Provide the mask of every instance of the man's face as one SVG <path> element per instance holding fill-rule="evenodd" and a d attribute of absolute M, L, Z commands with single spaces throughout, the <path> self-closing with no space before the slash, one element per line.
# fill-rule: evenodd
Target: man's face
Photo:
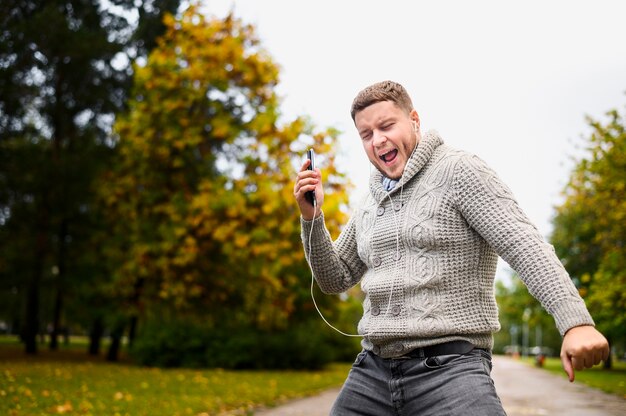
<path fill-rule="evenodd" d="M 390 101 L 382 101 L 371 105 L 360 111 L 355 116 L 355 124 L 368 158 L 375 167 L 388 178 L 399 179 L 402 175 L 405 166 L 414 148 L 421 138 L 419 131 L 419 117 L 415 109 L 408 114 Z"/>

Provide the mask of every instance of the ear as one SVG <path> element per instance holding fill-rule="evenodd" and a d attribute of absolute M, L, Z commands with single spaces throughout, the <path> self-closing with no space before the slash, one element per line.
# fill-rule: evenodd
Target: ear
<path fill-rule="evenodd" d="M 416 110 L 414 108 L 409 114 L 410 119 L 416 123 L 418 130 L 420 126 L 420 119 L 418 114 Z"/>

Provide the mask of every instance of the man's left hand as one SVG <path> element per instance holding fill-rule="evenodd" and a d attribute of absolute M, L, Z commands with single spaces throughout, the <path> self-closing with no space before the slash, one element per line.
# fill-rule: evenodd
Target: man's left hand
<path fill-rule="evenodd" d="M 570 383 L 575 380 L 574 370 L 581 370 L 585 368 L 590 368 L 608 359 L 610 351 L 607 339 L 598 331 L 592 326 L 585 325 L 571 328 L 565 334 L 563 341 L 560 355 L 563 367 L 568 376 Z"/>

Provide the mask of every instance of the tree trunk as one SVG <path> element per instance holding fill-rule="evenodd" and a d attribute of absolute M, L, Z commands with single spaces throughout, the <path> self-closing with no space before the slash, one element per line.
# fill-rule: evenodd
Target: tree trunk
<path fill-rule="evenodd" d="M 62 311 L 63 305 L 63 299 L 64 287 L 63 283 L 65 272 L 65 241 L 67 236 L 68 226 L 68 221 L 64 218 L 61 222 L 58 241 L 59 247 L 58 251 L 56 277 L 56 292 L 53 316 L 52 330 L 50 336 L 50 350 L 58 350 L 58 337 L 60 333 Z"/>
<path fill-rule="evenodd" d="M 104 331 L 104 327 L 102 317 L 97 317 L 94 321 L 89 336 L 90 340 L 89 349 L 89 355 L 98 355 L 100 351 L 100 344 Z"/>
<path fill-rule="evenodd" d="M 118 323 L 113 329 L 110 336 L 111 338 L 111 343 L 107 355 L 107 361 L 117 361 L 119 357 L 119 351 L 121 346 L 121 342 L 125 326 L 124 323 Z"/>
<path fill-rule="evenodd" d="M 22 333 L 22 338 L 25 345 L 25 352 L 28 354 L 37 354 L 37 338 L 39 327 L 39 283 L 41 279 L 41 268 L 40 264 L 34 264 L 33 274 L 29 280 L 26 292 L 26 300 L 24 326 Z"/>
<path fill-rule="evenodd" d="M 138 316 L 133 314 L 130 318 L 129 328 L 128 339 L 128 343 L 129 347 L 133 345 L 132 344 L 135 338 L 138 320 Z"/>
<path fill-rule="evenodd" d="M 53 314 L 53 321 L 50 336 L 49 350 L 53 351 L 58 350 L 58 338 L 60 331 L 60 320 L 62 305 L 62 295 L 60 289 L 57 288 L 57 293 L 56 293 L 54 309 Z"/>
<path fill-rule="evenodd" d="M 142 290 L 144 283 L 144 278 L 139 278 L 135 283 L 134 287 L 134 291 L 132 296 L 129 302 L 134 306 L 135 310 L 132 314 L 130 318 L 128 341 L 130 347 L 134 341 L 136 334 L 139 317 L 139 315 L 142 311 L 141 298 Z"/>
<path fill-rule="evenodd" d="M 47 210 L 44 203 L 40 213 L 37 230 L 37 236 L 35 244 L 35 257 L 32 263 L 33 267 L 31 270 L 32 274 L 27 284 L 26 293 L 24 327 L 22 331 L 22 336 L 25 346 L 25 352 L 28 354 L 36 354 L 38 349 L 37 344 L 37 336 L 39 332 L 39 296 L 40 284 L 42 277 L 47 237 L 46 233 L 48 217 Z"/>

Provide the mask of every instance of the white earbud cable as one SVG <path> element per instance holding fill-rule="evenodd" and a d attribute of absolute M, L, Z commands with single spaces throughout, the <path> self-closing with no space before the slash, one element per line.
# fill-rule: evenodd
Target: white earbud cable
<path fill-rule="evenodd" d="M 308 255 L 308 262 L 311 273 L 311 278 L 310 293 L 315 307 L 322 320 L 331 328 L 340 334 L 349 337 L 364 337 L 371 336 L 374 332 L 374 330 L 366 332 L 365 334 L 349 334 L 340 330 L 331 324 L 324 316 L 317 304 L 314 294 L 314 273 L 311 265 L 312 243 L 312 235 L 315 222 L 315 213 L 317 206 L 317 202 L 314 196 L 313 200 L 314 212 L 314 216 L 308 238 L 308 244 L 309 248 Z M 389 191 L 387 191 L 385 197 L 389 199 L 396 226 L 396 250 L 394 272 L 392 275 L 392 283 L 384 318 L 389 314 L 393 293 L 395 286 L 395 275 L 397 271 L 400 258 L 400 226 L 394 204 Z M 415 124 L 414 130 L 416 137 L 416 143 L 407 161 L 411 160 L 418 146 L 417 135 L 419 127 Z M 404 182 L 400 190 L 400 204 L 403 204 L 403 192 Z M 404 171 L 399 181 L 402 182 Z M 371 173 L 372 164 L 370 164 L 370 177 Z M 373 329 L 379 329 L 377 326 Z"/>
<path fill-rule="evenodd" d="M 309 266 L 311 273 L 311 278 L 310 293 L 315 307 L 322 320 L 331 328 L 342 335 L 349 337 L 364 337 L 371 336 L 374 332 L 374 330 L 368 332 L 364 334 L 349 334 L 342 331 L 331 324 L 324 316 L 319 308 L 314 295 L 314 273 L 311 265 L 312 243 L 312 235 L 315 222 L 315 217 L 312 221 L 308 239 L 309 253 L 308 251 Z M 399 253 L 400 251 L 400 229 L 395 208 L 394 210 L 393 201 L 388 191 L 386 197 L 390 200 L 396 226 L 396 251 L 395 266 L 393 276 L 398 269 L 398 263 L 400 259 Z M 389 313 L 395 285 L 395 275 L 392 279 L 392 284 L 384 317 L 386 317 Z M 314 207 L 316 210 L 317 203 L 314 198 Z"/>

